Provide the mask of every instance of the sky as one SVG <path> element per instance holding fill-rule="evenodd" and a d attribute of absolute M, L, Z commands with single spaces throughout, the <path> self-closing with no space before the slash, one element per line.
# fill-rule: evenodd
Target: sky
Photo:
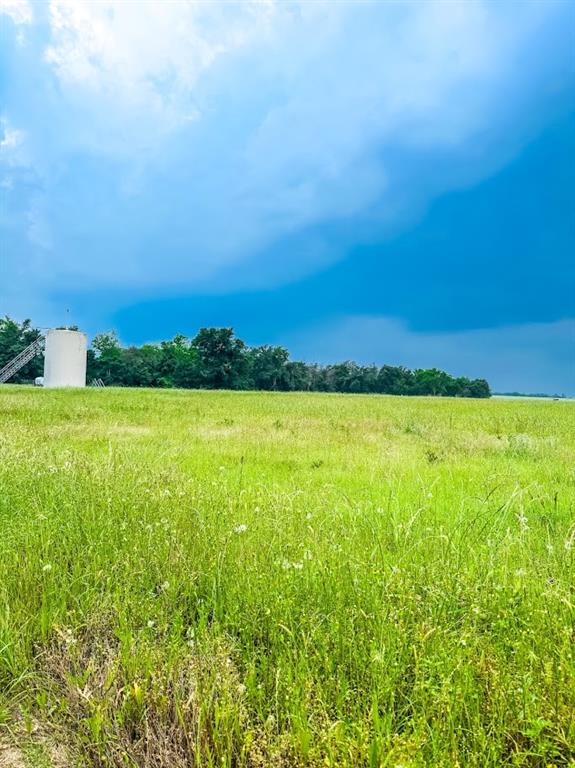
<path fill-rule="evenodd" d="M 199 326 L 231 326 L 249 344 L 284 344 L 295 359 L 439 367 L 455 375 L 488 378 L 494 390 L 575 394 L 575 4 L 569 0 L 259 0 L 228 1 L 0 0 L 0 312 L 42 327 L 74 323 L 90 334 L 114 328 L 126 345 L 196 333 Z"/>

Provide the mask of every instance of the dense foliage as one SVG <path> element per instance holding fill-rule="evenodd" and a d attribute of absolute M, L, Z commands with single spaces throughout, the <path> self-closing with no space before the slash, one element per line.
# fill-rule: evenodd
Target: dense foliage
<path fill-rule="evenodd" d="M 33 328 L 29 319 L 19 323 L 9 318 L 0 318 L 0 370 L 41 335 L 38 329 Z M 11 383 L 23 383 L 43 374 L 43 360 L 39 357 L 35 357 L 11 378 Z"/>
<path fill-rule="evenodd" d="M 88 380 L 100 379 L 108 386 L 294 391 L 306 391 L 473 397 L 490 397 L 489 383 L 483 379 L 471 380 L 465 377 L 454 377 L 436 368 L 411 370 L 401 366 L 363 366 L 351 361 L 328 365 L 321 365 L 289 360 L 289 352 L 284 347 L 268 345 L 249 347 L 235 335 L 232 328 L 202 328 L 192 340 L 178 334 L 174 339 L 156 344 L 122 347 L 114 333 L 104 333 L 96 336 L 88 353 Z M 0 321 L 0 361 L 12 357 L 32 340 L 31 334 L 40 333 L 31 329 L 29 320 L 20 325 L 7 318 Z M 37 363 L 16 380 L 23 381 L 39 374 L 42 363 Z M 4 336 L 9 339 L 9 355 L 3 344 Z M 15 329 L 20 329 L 20 347 L 14 340 L 17 335 Z"/>

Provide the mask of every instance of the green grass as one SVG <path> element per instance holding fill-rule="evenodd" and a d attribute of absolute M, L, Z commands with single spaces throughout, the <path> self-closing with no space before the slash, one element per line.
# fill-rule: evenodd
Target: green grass
<path fill-rule="evenodd" d="M 33 720 L 68 749 L 70 766 L 350 766 L 461 766 L 575 766 L 575 404 L 569 402 L 502 400 L 482 401 L 364 396 L 127 390 L 50 391 L 4 386 L 0 390 L 0 727 L 7 734 Z"/>

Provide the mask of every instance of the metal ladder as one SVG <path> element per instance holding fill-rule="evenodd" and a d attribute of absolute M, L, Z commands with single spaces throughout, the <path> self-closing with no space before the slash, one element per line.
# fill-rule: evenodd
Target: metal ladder
<path fill-rule="evenodd" d="M 43 350 L 44 344 L 44 339 L 40 337 L 23 350 L 5 366 L 0 371 L 0 384 L 4 383 L 19 371 L 27 363 Z"/>

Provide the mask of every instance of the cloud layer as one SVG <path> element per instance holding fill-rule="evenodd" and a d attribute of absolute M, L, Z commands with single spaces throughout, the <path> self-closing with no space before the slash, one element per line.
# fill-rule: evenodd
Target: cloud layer
<path fill-rule="evenodd" d="M 16 300 L 26 270 L 28 291 L 46 303 L 54 290 L 129 286 L 149 295 L 186 286 L 191 290 L 274 285 L 300 277 L 345 256 L 355 244 L 402 230 L 440 193 L 474 183 L 492 173 L 518 151 L 540 126 L 539 112 L 561 110 L 569 77 L 567 3 L 532 3 L 492 3 L 481 0 L 390 3 L 362 2 L 152 2 L 53 0 L 49 5 L 3 0 L 6 72 L 0 160 L 4 205 L 4 274 L 12 286 L 9 308 Z M 280 248 L 300 233 L 329 222 L 348 223 L 352 232 L 335 244 L 318 235 L 308 239 L 287 256 Z"/>

